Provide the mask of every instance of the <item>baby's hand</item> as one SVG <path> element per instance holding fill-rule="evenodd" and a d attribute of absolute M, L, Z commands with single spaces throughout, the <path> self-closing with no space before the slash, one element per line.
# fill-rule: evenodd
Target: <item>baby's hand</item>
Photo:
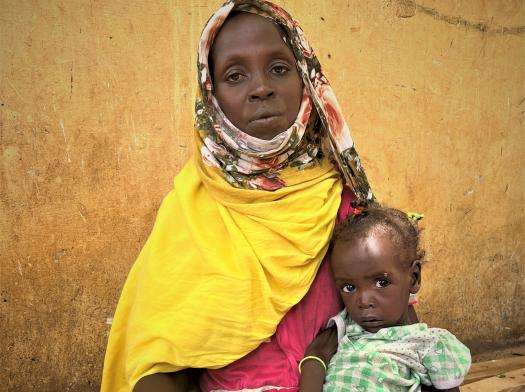
<path fill-rule="evenodd" d="M 327 367 L 332 357 L 336 352 L 338 344 L 337 335 L 337 330 L 335 326 L 333 326 L 319 333 L 318 335 L 307 348 L 305 352 L 305 356 L 316 356 L 322 359 Z"/>

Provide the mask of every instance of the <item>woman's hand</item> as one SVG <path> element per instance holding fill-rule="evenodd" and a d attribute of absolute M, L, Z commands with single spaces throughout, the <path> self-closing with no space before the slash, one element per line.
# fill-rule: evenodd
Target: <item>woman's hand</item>
<path fill-rule="evenodd" d="M 320 358 L 327 367 L 331 358 L 337 350 L 337 330 L 335 326 L 321 332 L 307 348 L 303 357 L 312 356 Z M 300 392 L 317 392 L 322 391 L 325 377 L 325 368 L 316 360 L 312 359 L 308 359 L 302 363 L 300 379 Z"/>
<path fill-rule="evenodd" d="M 305 356 L 316 356 L 322 359 L 327 366 L 331 359 L 334 354 L 336 353 L 338 344 L 337 337 L 337 329 L 334 324 L 334 326 L 327 329 L 318 334 L 318 335 L 307 348 L 305 352 Z"/>

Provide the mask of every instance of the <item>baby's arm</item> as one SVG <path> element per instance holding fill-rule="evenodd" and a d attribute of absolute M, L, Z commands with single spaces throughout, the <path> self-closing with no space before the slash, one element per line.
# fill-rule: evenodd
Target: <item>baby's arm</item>
<path fill-rule="evenodd" d="M 459 391 L 459 386 L 468 372 L 471 362 L 470 350 L 463 344 L 450 332 L 439 328 L 432 328 L 428 331 L 438 336 L 436 344 L 423 356 L 423 364 L 427 370 L 427 382 L 431 383 L 435 390 L 444 391 Z"/>
<path fill-rule="evenodd" d="M 307 348 L 305 352 L 305 358 L 309 356 L 314 356 L 322 360 L 326 367 L 337 350 L 337 328 L 334 326 L 322 332 L 321 332 Z M 300 378 L 300 392 L 317 392 L 322 391 L 325 378 L 325 368 L 318 360 L 312 359 L 308 359 L 302 362 Z"/>

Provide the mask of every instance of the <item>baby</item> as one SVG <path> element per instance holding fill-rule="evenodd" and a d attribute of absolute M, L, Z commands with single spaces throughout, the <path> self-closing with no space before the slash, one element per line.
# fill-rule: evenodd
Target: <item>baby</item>
<path fill-rule="evenodd" d="M 320 390 L 325 369 L 323 391 L 420 391 L 421 385 L 430 386 L 442 390 L 457 388 L 469 370 L 471 359 L 469 349 L 452 334 L 444 329 L 430 328 L 424 323 L 410 324 L 408 316 L 409 296 L 418 292 L 421 280 L 421 265 L 423 254 L 419 247 L 419 232 L 417 226 L 401 211 L 388 208 L 369 208 L 350 218 L 335 232 L 332 244 L 331 264 L 335 281 L 346 309 L 330 320 L 329 325 L 337 325 L 338 347 L 326 370 L 327 355 L 316 357 L 317 351 L 308 350 L 300 366 L 301 374 L 301 391 Z M 320 336 L 322 344 L 328 345 L 328 340 Z M 320 344 L 319 339 L 310 347 Z"/>

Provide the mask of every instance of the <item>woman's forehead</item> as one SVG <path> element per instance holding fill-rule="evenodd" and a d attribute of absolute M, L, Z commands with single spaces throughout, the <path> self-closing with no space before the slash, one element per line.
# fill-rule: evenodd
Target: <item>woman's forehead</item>
<path fill-rule="evenodd" d="M 279 34 L 279 29 L 276 23 L 270 18 L 257 14 L 246 12 L 239 12 L 233 11 L 227 18 L 223 24 L 219 32 L 219 36 L 223 31 L 230 31 L 236 33 L 240 31 L 248 32 L 256 28 L 263 29 L 261 28 L 266 28 L 268 32 L 273 31 Z"/>
<path fill-rule="evenodd" d="M 243 12 L 239 12 L 229 17 L 222 26 L 217 35 L 211 49 L 211 54 L 215 61 L 225 56 L 239 54 L 247 47 L 259 46 L 271 50 L 283 49 L 291 52 L 283 39 L 283 35 L 278 26 L 269 19 L 259 15 Z"/>

